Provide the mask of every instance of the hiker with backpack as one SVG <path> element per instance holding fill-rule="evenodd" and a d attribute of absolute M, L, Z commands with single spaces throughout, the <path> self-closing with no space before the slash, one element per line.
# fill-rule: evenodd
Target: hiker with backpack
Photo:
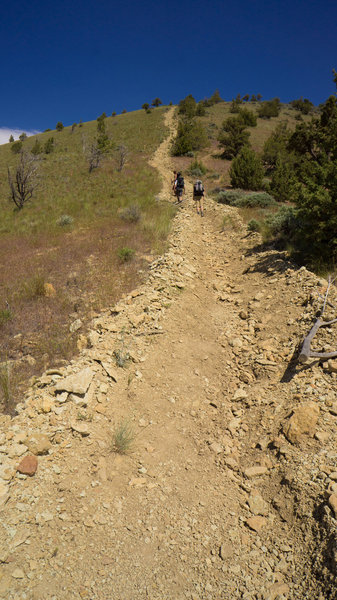
<path fill-rule="evenodd" d="M 175 184 L 175 192 L 177 199 L 178 203 L 181 203 L 183 199 L 183 194 L 185 191 L 184 177 L 182 176 L 181 172 L 177 172 L 177 178 Z"/>
<path fill-rule="evenodd" d="M 193 190 L 193 199 L 196 203 L 196 208 L 197 214 L 201 214 L 201 217 L 205 216 L 204 215 L 204 202 L 203 204 L 204 196 L 204 187 L 201 181 L 202 180 L 198 180 L 194 183 Z"/>

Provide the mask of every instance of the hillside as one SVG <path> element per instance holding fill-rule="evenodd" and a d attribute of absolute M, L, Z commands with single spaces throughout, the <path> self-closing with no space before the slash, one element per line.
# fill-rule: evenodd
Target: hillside
<path fill-rule="evenodd" d="M 20 158 L 11 151 L 11 143 L 0 147 L 0 311 L 1 345 L 0 360 L 15 360 L 13 386 L 52 364 L 72 357 L 81 343 L 80 336 L 85 333 L 87 322 L 94 312 L 110 304 L 140 281 L 148 267 L 149 258 L 164 247 L 174 209 L 167 204 L 159 206 L 156 196 L 160 189 L 160 180 L 156 171 L 149 166 L 148 159 L 167 133 L 164 123 L 165 108 L 159 108 L 147 114 L 143 111 L 106 118 L 104 127 L 112 145 L 99 167 L 90 172 L 85 154 L 97 135 L 97 121 L 65 128 L 61 131 L 51 131 L 25 139 L 22 149 L 30 151 L 38 140 L 42 150 L 49 139 L 54 139 L 52 152 L 41 151 L 37 156 L 38 170 L 38 185 L 32 199 L 20 210 L 13 210 L 14 204 L 10 202 L 7 175 L 7 165 L 14 176 L 14 167 Z M 120 170 L 120 149 L 122 145 L 127 149 L 126 165 Z M 73 323 L 82 324 L 75 331 L 70 330 Z M 20 394 L 16 385 L 15 399 Z"/>
<path fill-rule="evenodd" d="M 316 362 L 300 367 L 296 361 L 298 346 L 315 319 L 327 282 L 288 261 L 285 254 L 261 247 L 259 234 L 248 235 L 237 209 L 216 204 L 207 196 L 205 218 L 197 216 L 193 207 L 191 181 L 186 180 L 187 194 L 182 208 L 175 216 L 167 250 L 151 262 L 145 281 L 90 321 L 87 345 L 77 359 L 47 370 L 26 393 L 15 417 L 1 416 L 0 458 L 1 545 L 0 598 L 6 600 L 79 598 L 113 600 L 228 600 L 336 600 L 336 564 L 336 366 L 334 360 L 323 366 Z M 170 177 L 172 169 L 167 138 L 159 147 L 151 163 L 161 175 L 163 184 L 159 200 L 171 203 Z M 334 327 L 323 330 L 316 346 L 334 347 Z M 331 292 L 328 318 L 335 316 L 336 292 Z M 166 113 L 166 124 L 174 135 L 173 111 Z"/>

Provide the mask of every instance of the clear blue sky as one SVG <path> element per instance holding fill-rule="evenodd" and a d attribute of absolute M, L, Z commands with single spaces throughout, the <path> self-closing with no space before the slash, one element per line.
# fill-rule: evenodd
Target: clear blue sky
<path fill-rule="evenodd" d="M 66 125 L 95 118 L 104 111 L 109 115 L 113 111 L 134 110 L 158 96 L 166 103 L 176 103 L 191 92 L 197 100 L 212 94 L 217 87 L 224 99 L 229 100 L 238 93 L 260 93 L 266 100 L 278 95 L 285 102 L 304 95 L 318 105 L 336 90 L 332 80 L 332 67 L 337 68 L 337 0 L 226 0 L 169 0 L 124 0 L 59 0 L 52 2 L 37 0 L 12 0 L 2 7 L 0 29 L 2 89 L 0 96 L 0 127 L 36 130 L 51 128 L 60 120 Z"/>

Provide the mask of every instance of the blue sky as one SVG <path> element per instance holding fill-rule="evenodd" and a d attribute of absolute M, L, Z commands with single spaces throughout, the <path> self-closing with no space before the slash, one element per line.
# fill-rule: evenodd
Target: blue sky
<path fill-rule="evenodd" d="M 0 97 L 0 128 L 34 131 L 54 127 L 60 119 L 66 126 L 74 122 L 92 120 L 104 111 L 109 115 L 113 111 L 134 110 L 158 96 L 166 103 L 176 103 L 191 92 L 197 100 L 211 95 L 217 87 L 224 99 L 229 100 L 238 93 L 260 93 L 266 100 L 278 95 L 285 102 L 304 95 L 318 105 L 336 90 L 332 80 L 332 67 L 337 68 L 337 4 L 335 0 L 269 0 L 255 1 L 143 0 L 118 0 L 59 0 L 55 3 L 38 0 L 7 0 L 6 7 L 2 4 L 0 30 L 2 86 Z"/>

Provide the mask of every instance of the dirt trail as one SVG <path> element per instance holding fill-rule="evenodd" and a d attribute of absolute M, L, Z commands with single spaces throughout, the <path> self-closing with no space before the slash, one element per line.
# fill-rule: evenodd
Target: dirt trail
<path fill-rule="evenodd" d="M 168 252 L 153 262 L 147 282 L 110 310 L 95 319 L 90 336 L 91 347 L 61 372 L 47 372 L 25 399 L 25 405 L 11 424 L 3 417 L 0 447 L 2 462 L 0 545 L 0 598 L 4 600 L 56 600 L 75 598 L 107 600 L 201 600 L 334 598 L 332 568 L 322 567 L 326 549 L 312 513 L 317 498 L 321 498 L 324 478 L 334 471 L 334 420 L 326 410 L 317 436 L 308 438 L 300 450 L 278 435 L 290 409 L 306 396 L 325 405 L 334 395 L 335 378 L 317 368 L 282 378 L 298 340 L 303 289 L 313 288 L 318 279 L 306 271 L 295 269 L 277 252 L 252 252 L 258 237 L 247 237 L 236 211 L 207 201 L 204 219 L 194 213 L 191 183 L 187 182 L 186 199 L 175 219 Z M 131 423 L 136 433 L 132 454 L 124 456 L 111 452 L 112 431 L 122 421 Z M 170 188 L 169 138 L 159 148 L 152 162 L 163 176 L 162 200 L 173 201 Z M 40 455 L 38 469 L 33 477 L 13 473 L 24 452 Z M 173 132 L 173 110 L 167 113 L 167 123 Z M 221 229 L 224 215 L 229 221 L 224 233 Z M 125 368 L 115 366 L 116 354 Z"/>

